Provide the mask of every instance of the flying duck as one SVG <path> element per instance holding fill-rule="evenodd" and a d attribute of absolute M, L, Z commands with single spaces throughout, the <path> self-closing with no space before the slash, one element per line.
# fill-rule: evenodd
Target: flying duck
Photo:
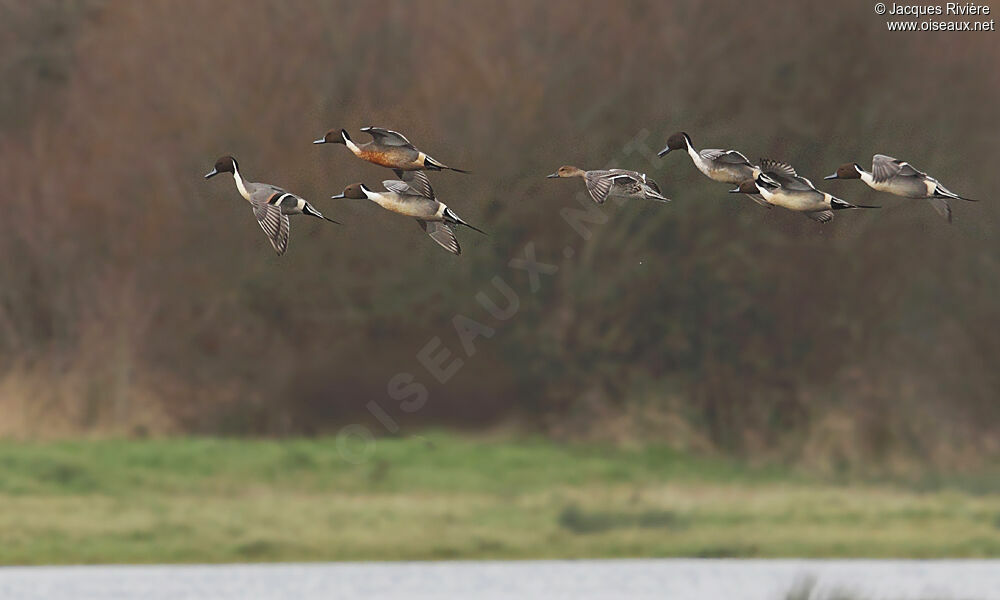
<path fill-rule="evenodd" d="M 754 179 L 754 167 L 744 155 L 738 151 L 721 149 L 706 149 L 699 151 L 694 148 L 690 136 L 686 133 L 680 132 L 672 135 L 668 138 L 666 147 L 658 153 L 661 158 L 673 150 L 686 150 L 696 168 L 709 178 L 722 183 L 737 184 Z"/>
<path fill-rule="evenodd" d="M 645 199 L 666 202 L 670 199 L 662 195 L 656 182 L 643 173 L 620 169 L 597 170 L 585 171 L 573 166 L 561 166 L 555 173 L 546 176 L 549 178 L 562 178 L 579 177 L 584 179 L 588 191 L 591 197 L 596 203 L 602 204 L 610 197 Z"/>
<path fill-rule="evenodd" d="M 205 175 L 206 180 L 221 173 L 231 173 L 241 196 L 251 204 L 254 214 L 279 257 L 286 251 L 288 242 L 290 225 L 288 215 L 303 214 L 339 224 L 338 222 L 324 216 L 304 199 L 281 188 L 268 184 L 245 181 L 240 173 L 236 158 L 226 155 L 217 160 L 212 171 Z"/>
<path fill-rule="evenodd" d="M 950 191 L 934 178 L 918 170 L 908 163 L 882 154 L 875 154 L 872 163 L 872 172 L 866 171 L 856 163 L 846 163 L 840 166 L 834 174 L 825 177 L 825 179 L 860 179 L 873 189 L 908 198 L 927 199 L 937 212 L 946 218 L 950 224 L 952 220 L 952 210 L 948 200 L 952 199 L 970 201 L 974 200 L 962 197 Z"/>
<path fill-rule="evenodd" d="M 351 184 L 340 194 L 331 197 L 335 199 L 369 199 L 387 210 L 403 215 L 415 218 L 420 227 L 436 242 L 450 252 L 457 255 L 462 253 L 452 226 L 465 226 L 485 235 L 483 231 L 464 221 L 451 209 L 437 199 L 426 175 L 422 171 L 406 175 L 406 180 L 386 180 L 382 182 L 386 191 L 380 192 L 372 190 L 362 183 Z"/>
<path fill-rule="evenodd" d="M 335 143 L 344 144 L 358 157 L 369 162 L 392 169 L 401 179 L 403 172 L 425 170 L 450 170 L 462 173 L 470 172 L 448 166 L 420 151 L 404 136 L 398 132 L 382 128 L 369 126 L 361 128 L 361 131 L 366 132 L 372 136 L 372 141 L 359 144 L 352 140 L 346 130 L 330 129 L 323 138 L 315 140 L 313 144 Z"/>
<path fill-rule="evenodd" d="M 755 179 L 742 182 L 738 187 L 729 192 L 749 194 L 759 193 L 770 204 L 780 206 L 789 210 L 800 212 L 814 220 L 824 223 L 833 220 L 833 211 L 846 209 L 879 208 L 875 206 L 854 205 L 815 188 L 811 181 L 798 175 L 793 167 L 786 163 L 767 159 L 760 159 L 760 171 Z"/>

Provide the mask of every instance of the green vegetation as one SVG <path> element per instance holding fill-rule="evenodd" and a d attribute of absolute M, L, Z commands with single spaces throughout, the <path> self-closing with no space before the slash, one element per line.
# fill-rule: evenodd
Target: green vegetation
<path fill-rule="evenodd" d="M 143 562 L 191 562 L 660 556 L 977 557 L 1000 556 L 1000 494 L 978 485 L 974 492 L 938 478 L 934 486 L 817 481 L 805 474 L 746 465 L 722 459 L 691 458 L 664 448 L 625 449 L 591 445 L 560 445 L 540 440 L 471 440 L 444 433 L 411 438 L 379 440 L 367 463 L 355 465 L 342 460 L 335 439 L 264 441 L 210 439 L 28 443 L 0 442 L 0 564 Z"/>

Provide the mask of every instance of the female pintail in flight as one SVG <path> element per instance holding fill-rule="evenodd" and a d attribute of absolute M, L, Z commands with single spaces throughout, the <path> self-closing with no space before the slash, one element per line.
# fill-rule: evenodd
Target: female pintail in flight
<path fill-rule="evenodd" d="M 223 156 L 217 160 L 212 171 L 206 174 L 204 178 L 208 179 L 218 174 L 227 172 L 233 175 L 238 191 L 252 206 L 254 214 L 278 255 L 282 255 L 286 251 L 289 237 L 289 222 L 288 215 L 301 214 L 323 219 L 334 223 L 338 222 L 324 216 L 304 199 L 281 188 L 265 183 L 255 183 L 244 180 L 240 173 L 236 159 L 231 156 Z"/>
<path fill-rule="evenodd" d="M 408 139 L 398 132 L 378 127 L 362 127 L 361 131 L 369 133 L 374 140 L 359 144 L 352 140 L 346 130 L 330 129 L 323 138 L 315 140 L 313 144 L 335 143 L 344 144 L 359 158 L 394 170 L 397 176 L 401 178 L 404 171 L 434 170 L 450 170 L 462 173 L 470 173 L 467 171 L 447 166 L 414 147 Z"/>
<path fill-rule="evenodd" d="M 547 178 L 562 178 L 579 177 L 584 179 L 588 191 L 592 199 L 598 204 L 602 204 L 609 198 L 628 198 L 646 199 L 666 202 L 670 199 L 662 195 L 656 182 L 643 173 L 633 171 L 618 169 L 584 171 L 576 167 L 567 165 L 561 167 L 554 173 L 547 175 Z"/>
<path fill-rule="evenodd" d="M 697 169 L 709 178 L 722 183 L 739 184 L 754 177 L 754 167 L 744 155 L 736 150 L 714 149 L 706 149 L 699 151 L 694 148 L 689 135 L 683 132 L 672 134 L 668 139 L 666 147 L 658 153 L 661 158 L 673 150 L 686 150 Z"/>
<path fill-rule="evenodd" d="M 460 224 L 485 235 L 483 231 L 464 221 L 450 208 L 436 199 L 435 194 L 426 175 L 420 171 L 406 177 L 407 181 L 393 180 L 386 180 L 382 182 L 386 191 L 380 192 L 369 189 L 364 183 L 356 183 L 349 186 L 341 193 L 331 198 L 369 199 L 387 210 L 403 215 L 415 218 L 422 229 L 436 242 L 450 252 L 457 255 L 462 252 L 452 227 Z"/>
<path fill-rule="evenodd" d="M 793 167 L 785 163 L 761 158 L 760 171 L 755 180 L 746 180 L 730 192 L 749 194 L 759 193 L 770 204 L 779 206 L 794 211 L 801 212 L 813 220 L 825 223 L 833 220 L 833 211 L 846 209 L 879 208 L 875 206 L 854 205 L 815 188 L 811 181 L 798 175 Z"/>
<path fill-rule="evenodd" d="M 908 163 L 885 155 L 878 154 L 873 157 L 872 172 L 866 171 L 856 163 L 846 163 L 840 166 L 834 174 L 825 177 L 825 179 L 860 179 L 873 189 L 908 198 L 927 199 L 936 210 L 950 222 L 952 221 L 952 212 L 949 199 L 972 201 L 974 200 L 962 197 L 950 191 L 934 178 L 918 170 Z"/>

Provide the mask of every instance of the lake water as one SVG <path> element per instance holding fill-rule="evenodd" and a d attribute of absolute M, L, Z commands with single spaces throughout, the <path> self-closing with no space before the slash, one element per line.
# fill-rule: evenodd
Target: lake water
<path fill-rule="evenodd" d="M 223 600 L 326 600 L 343 598 L 384 599 L 578 599 L 582 598 L 684 600 L 782 600 L 795 583 L 809 577 L 814 580 L 812 600 L 825 598 L 830 591 L 850 589 L 864 598 L 915 599 L 934 598 L 1000 600 L 1000 561 L 922 561 L 692 560 L 583 560 L 565 561 L 287 564 L 265 565 L 14 567 L 0 568 L 0 600 L 106 600 L 129 599 L 158 600 L 200 599 Z"/>

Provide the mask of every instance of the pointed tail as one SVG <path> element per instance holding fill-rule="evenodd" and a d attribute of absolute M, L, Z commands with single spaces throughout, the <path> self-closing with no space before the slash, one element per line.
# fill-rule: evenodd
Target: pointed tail
<path fill-rule="evenodd" d="M 464 226 L 478 232 L 483 235 L 488 236 L 486 232 L 466 222 L 462 219 L 453 211 L 449 208 L 446 208 L 444 215 L 447 221 L 449 221 L 455 224 Z"/>
<path fill-rule="evenodd" d="M 466 174 L 472 173 L 469 171 L 452 167 L 446 165 L 429 156 L 425 155 L 424 162 L 425 168 L 432 170 L 449 170 Z"/>
<path fill-rule="evenodd" d="M 310 205 L 306 204 L 303 209 L 303 214 L 304 214 L 325 220 L 335 224 L 341 225 L 341 223 L 325 216 L 317 210 Z"/>
<path fill-rule="evenodd" d="M 960 200 L 971 202 L 975 202 L 978 200 L 963 197 L 948 190 L 939 184 L 938 184 L 936 188 L 934 193 L 934 197 L 955 199 Z"/>
<path fill-rule="evenodd" d="M 485 236 L 486 236 L 490 235 L 484 231 L 466 222 L 460 220 L 459 224 L 469 228 Z"/>

